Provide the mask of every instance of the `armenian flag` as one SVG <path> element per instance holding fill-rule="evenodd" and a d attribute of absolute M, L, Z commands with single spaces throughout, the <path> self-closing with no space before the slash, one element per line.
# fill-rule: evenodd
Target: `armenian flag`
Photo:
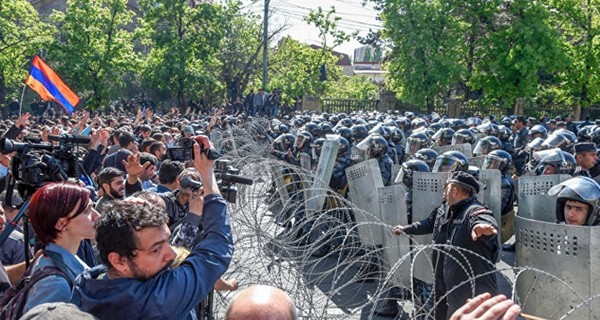
<path fill-rule="evenodd" d="M 54 101 L 62 106 L 70 114 L 74 113 L 75 106 L 79 103 L 80 99 L 40 57 L 36 55 L 33 60 L 31 69 L 25 83 L 40 96 L 43 100 L 50 101 Z"/>

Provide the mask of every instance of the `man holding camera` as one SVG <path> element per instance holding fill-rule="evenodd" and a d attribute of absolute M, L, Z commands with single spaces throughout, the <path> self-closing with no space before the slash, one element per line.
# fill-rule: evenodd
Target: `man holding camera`
<path fill-rule="evenodd" d="M 200 145 L 196 144 L 194 148 L 195 159 L 194 166 L 199 171 L 203 181 L 203 194 L 196 193 L 190 201 L 187 222 L 195 222 L 197 226 L 202 222 L 205 232 L 197 237 L 203 237 L 202 241 L 196 241 L 191 253 L 178 268 L 170 268 L 171 264 L 175 257 L 175 253 L 169 244 L 170 231 L 167 225 L 168 217 L 165 212 L 153 206 L 127 203 L 119 203 L 108 209 L 97 223 L 97 245 L 101 259 L 105 265 L 94 268 L 84 273 L 78 278 L 73 297 L 73 302 L 79 305 L 82 310 L 101 318 L 115 317 L 121 319 L 148 318 L 195 319 L 194 308 L 213 287 L 218 278 L 227 270 L 233 250 L 233 243 L 226 202 L 220 194 L 213 169 L 213 161 L 200 151 Z M 206 150 L 212 146 L 207 137 L 200 137 L 199 141 Z"/>

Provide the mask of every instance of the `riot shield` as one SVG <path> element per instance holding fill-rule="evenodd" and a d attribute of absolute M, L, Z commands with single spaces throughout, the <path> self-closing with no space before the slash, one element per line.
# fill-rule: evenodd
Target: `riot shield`
<path fill-rule="evenodd" d="M 528 268 L 517 274 L 516 283 L 516 288 L 518 299 L 517 303 L 522 307 L 524 313 L 547 319 L 595 319 L 600 313 L 600 301 L 597 297 L 600 293 L 600 252 L 597 248 L 600 244 L 600 228 L 575 226 L 537 221 L 516 215 L 515 220 L 516 250 L 516 267 Z"/>
<path fill-rule="evenodd" d="M 391 231 L 392 227 L 398 225 L 407 225 L 408 221 L 406 205 L 406 188 L 402 185 L 394 185 L 385 187 L 379 188 L 378 192 L 379 196 L 379 205 L 382 221 L 385 224 L 382 229 L 383 239 L 383 253 L 382 251 L 383 261 L 387 272 L 394 270 L 391 281 L 395 286 L 399 286 L 410 287 L 411 280 L 410 269 L 411 260 L 409 255 L 410 253 L 410 242 L 409 237 L 403 236 L 396 236 Z"/>
<path fill-rule="evenodd" d="M 300 154 L 300 163 L 301 167 L 309 171 L 312 171 L 312 167 L 311 158 L 309 154 L 303 152 L 301 153 Z"/>
<path fill-rule="evenodd" d="M 430 213 L 442 204 L 443 198 L 444 185 L 447 180 L 449 173 L 445 172 L 438 173 L 422 172 L 413 172 L 413 207 L 412 218 L 413 222 L 419 221 L 428 217 Z M 414 277 L 428 283 L 433 283 L 433 267 L 431 263 L 431 250 L 428 249 L 421 252 L 417 255 L 413 254 L 413 272 Z M 432 243 L 432 234 L 425 235 L 411 236 L 413 240 L 413 245 L 427 245 Z"/>
<path fill-rule="evenodd" d="M 479 180 L 483 185 L 483 191 L 484 198 L 482 203 L 492 211 L 495 219 L 500 227 L 501 221 L 502 201 L 501 196 L 502 192 L 501 187 L 501 172 L 496 169 L 487 169 L 485 170 L 480 170 L 479 175 Z"/>
<path fill-rule="evenodd" d="M 432 149 L 436 150 L 439 154 L 443 153 L 447 151 L 459 151 L 464 154 L 466 158 L 472 158 L 472 145 L 468 143 L 451 145 L 440 147 L 436 145 L 432 146 Z"/>
<path fill-rule="evenodd" d="M 349 198 L 360 210 L 354 211 L 357 224 L 357 230 L 362 244 L 368 246 L 383 245 L 383 237 L 381 233 L 381 228 L 379 224 L 381 220 L 378 203 L 378 189 L 383 186 L 383 182 L 377 159 L 369 159 L 369 160 L 361 162 L 346 169 L 349 188 Z"/>
<path fill-rule="evenodd" d="M 327 194 L 327 193 L 337 154 L 340 143 L 338 140 L 326 140 L 323 145 L 312 187 L 307 194 L 306 209 L 316 212 L 321 211 L 323 207 Z"/>
<path fill-rule="evenodd" d="M 397 182 L 395 180 L 399 173 L 401 169 L 401 165 L 393 164 L 392 167 L 392 176 L 391 174 L 392 180 L 392 184 L 395 184 L 402 183 L 401 181 Z"/>
<path fill-rule="evenodd" d="M 469 163 L 469 165 L 479 167 L 477 168 L 483 169 L 483 163 L 486 157 L 487 156 L 478 156 L 476 157 L 472 157 L 468 159 Z"/>
<path fill-rule="evenodd" d="M 353 143 L 351 147 L 351 159 L 355 162 L 353 163 L 358 163 L 363 161 L 366 160 L 366 151 L 364 150 L 359 149 L 356 145 L 356 143 Z"/>
<path fill-rule="evenodd" d="M 556 200 L 556 196 L 551 196 L 547 195 L 547 191 L 552 187 L 570 178 L 568 175 L 542 175 L 540 176 L 521 176 L 518 180 L 518 215 L 522 217 L 541 221 L 552 222 L 556 222 L 555 210 Z"/>

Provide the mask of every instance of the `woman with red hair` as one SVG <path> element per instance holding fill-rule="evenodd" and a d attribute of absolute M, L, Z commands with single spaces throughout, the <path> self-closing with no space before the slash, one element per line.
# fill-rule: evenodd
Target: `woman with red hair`
<path fill-rule="evenodd" d="M 44 267 L 51 266 L 59 268 L 66 276 L 54 275 L 45 277 L 34 285 L 28 293 L 27 300 L 23 313 L 40 304 L 51 302 L 70 302 L 71 296 L 71 284 L 80 273 L 89 268 L 76 254 L 83 239 L 95 239 L 95 222 L 101 215 L 94 209 L 89 190 L 79 185 L 67 182 L 45 184 L 32 195 L 28 210 L 31 223 L 35 231 L 37 241 L 41 243 L 44 253 L 33 267 L 33 273 Z M 71 281 L 67 281 L 66 275 Z"/>

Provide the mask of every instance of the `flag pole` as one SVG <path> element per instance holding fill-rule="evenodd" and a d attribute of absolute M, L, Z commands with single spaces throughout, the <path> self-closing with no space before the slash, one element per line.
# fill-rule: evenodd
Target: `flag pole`
<path fill-rule="evenodd" d="M 22 111 L 22 105 L 24 97 L 25 90 L 27 86 L 27 84 L 24 84 L 22 91 L 22 92 L 19 105 L 19 117 L 21 117 Z"/>

